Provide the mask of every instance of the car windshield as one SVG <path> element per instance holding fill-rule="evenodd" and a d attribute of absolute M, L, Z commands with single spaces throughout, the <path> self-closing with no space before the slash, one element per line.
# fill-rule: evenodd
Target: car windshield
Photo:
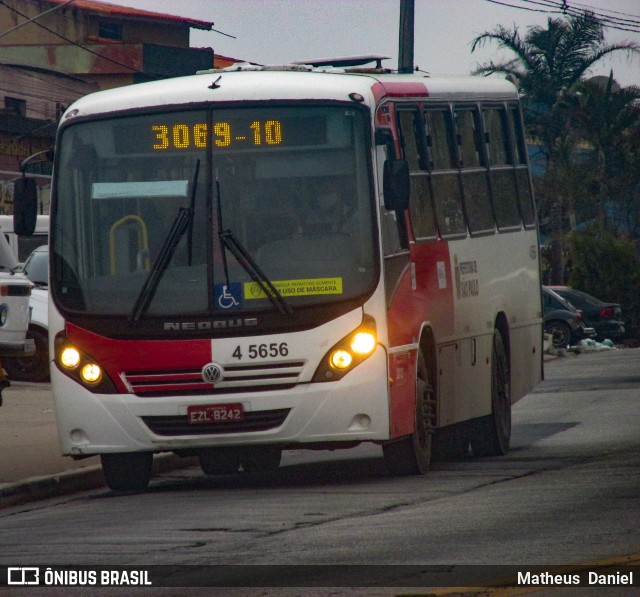
<path fill-rule="evenodd" d="M 42 286 L 48 286 L 48 251 L 46 246 L 43 247 L 40 247 L 31 253 L 24 265 L 23 270 L 32 283 Z"/>
<path fill-rule="evenodd" d="M 221 232 L 230 232 L 292 308 L 361 300 L 373 291 L 377 271 L 372 196 L 367 156 L 366 111 L 349 107 L 286 106 L 164 113 L 79 123 L 62 130 L 59 152 L 54 221 L 52 232 L 52 270 L 57 281 L 54 296 L 62 311 L 102 315 L 129 316 L 161 250 L 172 249 L 168 265 L 161 272 L 143 316 L 204 315 L 275 310 L 264 289 L 220 240 Z M 166 241 L 180 210 L 185 210 L 184 224 L 176 243 Z"/>

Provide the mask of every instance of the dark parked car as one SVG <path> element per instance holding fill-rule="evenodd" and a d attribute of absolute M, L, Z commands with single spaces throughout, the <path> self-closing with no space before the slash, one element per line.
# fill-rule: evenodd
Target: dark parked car
<path fill-rule="evenodd" d="M 607 339 L 618 340 L 625 336 L 625 325 L 622 319 L 620 304 L 605 302 L 586 293 L 566 286 L 554 286 L 549 287 L 568 301 L 575 307 L 583 313 L 583 319 L 586 326 L 593 327 L 596 331 L 596 340 L 601 341 Z"/>
<path fill-rule="evenodd" d="M 596 333 L 594 329 L 586 326 L 581 312 L 565 299 L 547 287 L 543 286 L 542 291 L 544 318 L 544 330 L 550 335 L 553 346 L 557 348 L 564 347 L 575 344 L 581 340 L 595 337 Z"/>

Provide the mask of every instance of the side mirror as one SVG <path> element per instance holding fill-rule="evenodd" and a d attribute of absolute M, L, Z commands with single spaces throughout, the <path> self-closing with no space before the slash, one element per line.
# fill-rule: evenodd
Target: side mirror
<path fill-rule="evenodd" d="M 408 163 L 406 160 L 394 159 L 389 159 L 384 162 L 383 179 L 383 185 L 384 205 L 386 210 L 393 211 L 404 211 L 409 207 L 410 189 L 410 180 Z"/>
<path fill-rule="evenodd" d="M 37 189 L 35 179 L 23 177 L 14 182 L 13 206 L 14 218 L 14 232 L 18 235 L 23 235 L 28 236 L 33 234 L 35 230 L 37 219 Z"/>

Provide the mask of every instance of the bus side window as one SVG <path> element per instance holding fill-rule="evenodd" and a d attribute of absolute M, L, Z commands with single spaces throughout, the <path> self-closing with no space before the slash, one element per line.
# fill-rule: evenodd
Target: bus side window
<path fill-rule="evenodd" d="M 432 239 L 436 237 L 436 227 L 427 169 L 428 160 L 422 115 L 417 109 L 399 111 L 398 116 L 404 156 L 409 165 L 411 187 L 410 192 L 410 217 L 415 239 Z"/>
<path fill-rule="evenodd" d="M 509 110 L 515 141 L 515 147 L 516 181 L 521 214 L 526 227 L 530 227 L 534 226 L 536 222 L 536 218 L 527 163 L 527 147 L 520 112 L 517 106 L 511 106 Z"/>
<path fill-rule="evenodd" d="M 457 108 L 456 113 L 459 147 L 461 154 L 461 179 L 463 190 L 464 202 L 470 233 L 476 233 L 494 231 L 495 227 L 491 205 L 484 150 L 481 142 L 482 134 L 478 110 L 474 108 Z"/>
<path fill-rule="evenodd" d="M 517 201 L 517 193 L 513 153 L 510 147 L 507 115 L 504 108 L 492 107 L 484 110 L 483 114 L 487 135 L 490 173 L 493 204 L 497 226 L 500 231 L 521 227 L 521 219 Z"/>
<path fill-rule="evenodd" d="M 426 113 L 428 136 L 428 144 L 431 172 L 431 185 L 439 233 L 443 237 L 466 235 L 467 229 L 463 214 L 455 148 L 455 136 L 451 114 L 447 108 L 429 109 Z"/>

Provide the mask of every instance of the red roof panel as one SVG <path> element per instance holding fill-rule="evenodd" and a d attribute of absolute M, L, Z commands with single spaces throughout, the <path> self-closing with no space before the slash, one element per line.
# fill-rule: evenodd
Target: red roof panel
<path fill-rule="evenodd" d="M 77 0 L 68 6 L 77 9 L 109 16 L 128 18 L 148 19 L 185 24 L 190 27 L 207 30 L 210 30 L 214 24 L 213 22 L 204 21 L 161 13 L 143 10 L 135 8 L 117 5 L 97 0 Z M 67 0 L 43 0 L 49 4 L 56 5 L 61 4 Z"/>

